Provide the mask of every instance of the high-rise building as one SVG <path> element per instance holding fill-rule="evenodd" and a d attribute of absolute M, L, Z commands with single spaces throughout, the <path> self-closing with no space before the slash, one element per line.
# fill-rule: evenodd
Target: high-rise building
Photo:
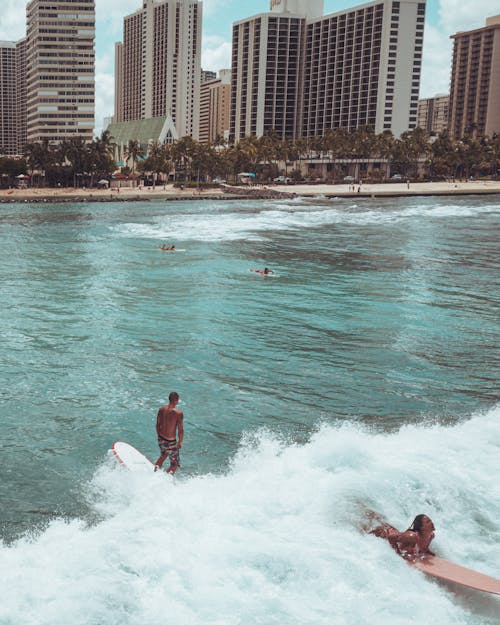
<path fill-rule="evenodd" d="M 0 155 L 11 155 L 16 154 L 18 150 L 17 131 L 18 120 L 17 115 L 16 90 L 16 46 L 15 42 L 0 41 Z"/>
<path fill-rule="evenodd" d="M 490 135 L 500 132 L 500 14 L 486 20 L 486 27 L 457 33 L 451 37 L 454 41 L 450 101 L 449 126 L 450 136 L 455 139 L 459 139 L 465 134 L 469 132 L 477 136 Z"/>
<path fill-rule="evenodd" d="M 229 137 L 231 92 L 231 70 L 228 69 L 219 71 L 219 78 L 202 83 L 201 87 L 200 104 L 200 122 L 199 141 L 203 143 L 213 143 L 219 139 L 225 139 Z"/>
<path fill-rule="evenodd" d="M 124 29 L 123 44 L 116 47 L 116 65 L 118 69 L 116 78 L 115 121 L 127 121 L 171 116 L 179 137 L 189 135 L 197 140 L 199 127 L 199 97 L 201 77 L 201 41 L 202 3 L 197 0 L 144 0 L 142 8 L 124 19 Z"/>
<path fill-rule="evenodd" d="M 123 80 L 123 43 L 117 42 L 115 45 L 115 82 L 114 105 L 114 114 L 113 119 L 116 124 L 124 121 L 123 100 L 123 93 L 124 89 Z"/>
<path fill-rule="evenodd" d="M 322 0 L 271 0 L 271 11 L 233 24 L 232 57 L 233 86 L 231 112 L 231 135 L 236 141 L 248 134 L 262 135 L 274 129 L 281 137 L 322 136 L 330 129 L 341 128 L 353 129 L 368 124 L 378 133 L 388 129 L 398 136 L 403 132 L 416 127 L 425 16 L 425 0 L 379 0 L 324 16 Z"/>
<path fill-rule="evenodd" d="M 17 127 L 17 138 L 18 142 L 17 149 L 17 154 L 22 154 L 27 142 L 27 93 L 26 66 L 27 40 L 24 38 L 16 43 L 16 105 Z"/>
<path fill-rule="evenodd" d="M 0 41 L 0 154 L 11 155 L 21 154 L 26 143 L 26 40 L 22 39 L 18 42 Z"/>
<path fill-rule="evenodd" d="M 232 53 L 231 138 L 237 142 L 247 135 L 261 136 L 273 129 L 281 137 L 294 137 L 299 135 L 301 126 L 298 110 L 301 95 L 302 75 L 301 68 L 305 20 L 302 16 L 274 12 L 259 15 L 233 24 Z"/>
<path fill-rule="evenodd" d="M 31 142 L 46 140 L 52 143 L 77 137 L 90 142 L 93 137 L 95 109 L 95 54 L 94 50 L 95 28 L 95 0 L 31 0 L 27 7 L 26 76 L 27 140 Z"/>
<path fill-rule="evenodd" d="M 430 98 L 420 99 L 418 103 L 418 113 L 417 126 L 423 129 L 429 134 L 433 134 L 437 135 L 448 129 L 449 94 L 440 94 Z"/>
<path fill-rule="evenodd" d="M 217 75 L 216 72 L 209 70 L 202 70 L 201 73 L 201 84 L 210 81 L 217 79 Z"/>

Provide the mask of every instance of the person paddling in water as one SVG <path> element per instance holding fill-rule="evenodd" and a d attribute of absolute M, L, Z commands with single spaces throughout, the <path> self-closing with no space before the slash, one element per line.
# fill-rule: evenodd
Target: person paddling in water
<path fill-rule="evenodd" d="M 273 271 L 266 267 L 263 270 L 259 269 L 254 269 L 250 270 L 250 271 L 261 274 L 262 275 L 267 275 L 273 273 Z"/>
<path fill-rule="evenodd" d="M 175 251 L 175 245 L 171 245 L 169 248 L 166 244 L 163 244 L 158 248 L 164 251 Z"/>
<path fill-rule="evenodd" d="M 173 475 L 180 466 L 180 449 L 182 448 L 184 432 L 183 423 L 183 412 L 175 408 L 179 402 L 179 395 L 175 392 L 171 392 L 169 396 L 169 404 L 160 408 L 157 415 L 157 420 L 156 427 L 158 438 L 158 442 L 161 454 L 155 464 L 154 471 L 162 468 L 164 461 L 168 458 L 170 462 L 170 467 L 166 470 Z"/>
<path fill-rule="evenodd" d="M 435 535 L 435 528 L 431 519 L 423 513 L 416 516 L 411 526 L 406 531 L 401 532 L 392 526 L 386 523 L 381 524 L 369 532 L 378 537 L 386 539 L 397 552 L 400 555 L 406 558 L 413 558 L 425 555 L 435 555 L 428 549 Z"/>

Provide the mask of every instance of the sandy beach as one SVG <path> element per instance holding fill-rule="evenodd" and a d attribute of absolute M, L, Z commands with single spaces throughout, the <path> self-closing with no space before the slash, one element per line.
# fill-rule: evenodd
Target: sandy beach
<path fill-rule="evenodd" d="M 260 191 L 263 197 L 268 193 L 284 193 L 307 197 L 321 196 L 326 197 L 389 197 L 402 196 L 489 194 L 500 193 L 500 181 L 457 181 L 459 182 L 391 183 L 354 185 L 344 184 L 308 184 L 274 185 L 256 185 L 251 188 L 253 198 L 258 197 Z M 225 193 L 222 188 L 216 188 L 200 190 L 189 188 L 182 190 L 171 185 L 155 187 L 110 189 L 36 188 L 0 190 L 0 202 L 8 202 L 31 201 L 35 202 L 92 201 L 140 201 L 157 199 L 172 200 L 181 200 L 223 197 L 230 199 L 233 195 Z M 241 197 L 250 191 L 247 186 L 232 187 L 233 193 Z"/>

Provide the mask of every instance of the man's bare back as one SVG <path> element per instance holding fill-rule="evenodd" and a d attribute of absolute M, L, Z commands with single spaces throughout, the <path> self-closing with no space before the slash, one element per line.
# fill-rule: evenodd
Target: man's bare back
<path fill-rule="evenodd" d="M 176 440 L 177 436 L 177 430 L 180 422 L 182 424 L 183 413 L 175 408 L 173 409 L 168 406 L 163 406 L 158 410 L 157 421 L 157 432 L 158 436 L 168 440 Z M 183 446 L 181 440 L 180 443 L 179 447 Z"/>
<path fill-rule="evenodd" d="M 155 463 L 155 471 L 162 467 L 164 462 L 168 457 L 170 461 L 169 473 L 174 473 L 180 465 L 179 450 L 182 448 L 184 432 L 183 425 L 183 415 L 182 411 L 175 409 L 179 401 L 179 397 L 177 393 L 173 392 L 169 396 L 169 404 L 160 408 L 157 415 L 157 420 L 156 427 L 161 455 Z"/>

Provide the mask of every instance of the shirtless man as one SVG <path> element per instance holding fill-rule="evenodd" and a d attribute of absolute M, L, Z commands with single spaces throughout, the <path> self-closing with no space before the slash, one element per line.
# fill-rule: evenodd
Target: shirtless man
<path fill-rule="evenodd" d="M 406 558 L 412 558 L 428 554 L 434 555 L 429 549 L 430 544 L 435 535 L 435 528 L 433 522 L 428 516 L 422 514 L 416 516 L 411 526 L 406 531 L 401 532 L 389 524 L 385 523 L 373 529 L 370 533 L 387 540 L 396 551 L 400 555 Z"/>
<path fill-rule="evenodd" d="M 157 420 L 156 427 L 161 455 L 155 463 L 154 472 L 160 469 L 167 458 L 171 461 L 167 472 L 173 475 L 180 466 L 180 449 L 182 448 L 184 432 L 183 423 L 183 415 L 182 411 L 176 409 L 179 399 L 179 395 L 175 392 L 171 392 L 169 396 L 169 404 L 160 408 L 157 415 Z"/>

